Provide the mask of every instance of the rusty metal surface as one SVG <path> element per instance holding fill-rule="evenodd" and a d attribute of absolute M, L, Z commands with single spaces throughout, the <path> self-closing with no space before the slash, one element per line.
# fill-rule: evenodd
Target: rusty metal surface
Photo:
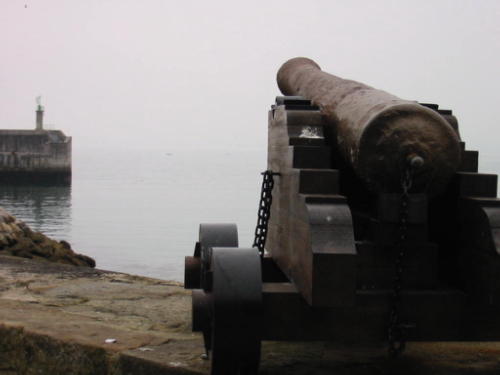
<path fill-rule="evenodd" d="M 388 93 L 354 81 L 342 79 L 321 71 L 320 67 L 312 60 L 305 58 L 295 58 L 285 63 L 278 72 L 277 79 L 280 90 L 286 95 L 299 95 L 311 100 L 319 106 L 332 134 L 331 142 L 370 189 L 378 193 L 400 193 L 400 178 L 409 156 L 418 155 L 424 159 L 424 166 L 414 178 L 413 192 L 423 192 L 434 194 L 443 190 L 460 163 L 460 151 L 457 134 L 448 123 L 435 111 L 411 101 L 404 100 Z"/>

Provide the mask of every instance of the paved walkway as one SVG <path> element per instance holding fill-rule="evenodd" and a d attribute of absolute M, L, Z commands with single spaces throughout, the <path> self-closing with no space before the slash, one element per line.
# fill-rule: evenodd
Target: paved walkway
<path fill-rule="evenodd" d="M 178 283 L 104 271 L 0 256 L 0 375 L 48 374 L 53 375 L 83 374 L 95 375 L 208 374 L 208 364 L 200 356 L 204 351 L 201 336 L 190 332 L 191 307 L 190 294 Z M 397 359 L 388 358 L 385 344 L 336 345 L 331 343 L 264 343 L 260 374 L 274 375 L 289 374 L 347 375 L 390 374 L 500 374 L 500 343 L 409 343 L 407 351 Z"/>

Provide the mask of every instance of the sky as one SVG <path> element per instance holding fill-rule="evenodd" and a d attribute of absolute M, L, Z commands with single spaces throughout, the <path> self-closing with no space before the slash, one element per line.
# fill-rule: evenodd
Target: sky
<path fill-rule="evenodd" d="M 279 92 L 276 82 L 276 72 L 288 59 L 301 56 L 315 60 L 324 71 L 345 78 L 356 80 L 406 99 L 439 104 L 442 109 L 452 109 L 459 121 L 461 135 L 468 148 L 487 155 L 500 156 L 500 133 L 498 115 L 500 92 L 500 0 L 314 0 L 310 1 L 165 0 L 0 0 L 0 127 L 6 129 L 30 129 L 35 127 L 36 96 L 41 96 L 47 127 L 62 130 L 73 138 L 73 152 L 86 148 L 145 148 L 213 150 L 267 149 L 267 113 Z"/>

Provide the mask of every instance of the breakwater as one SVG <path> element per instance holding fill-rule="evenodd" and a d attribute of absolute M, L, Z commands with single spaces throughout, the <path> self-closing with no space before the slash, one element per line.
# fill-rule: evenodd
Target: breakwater
<path fill-rule="evenodd" d="M 21 182 L 50 183 L 70 183 L 72 170 L 72 138 L 67 136 L 61 130 L 44 130 L 43 125 L 44 108 L 39 104 L 36 111 L 36 126 L 34 130 L 0 130 L 0 181 L 12 183 Z"/>
<path fill-rule="evenodd" d="M 71 182 L 71 162 L 72 139 L 59 130 L 43 130 L 39 131 L 33 130 L 0 130 L 0 176 L 3 181 L 9 181 L 13 182 L 20 181 L 47 182 L 51 181 L 58 182 Z"/>

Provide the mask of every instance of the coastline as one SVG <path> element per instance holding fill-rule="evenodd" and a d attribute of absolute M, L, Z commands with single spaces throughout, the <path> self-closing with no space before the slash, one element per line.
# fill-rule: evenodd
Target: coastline
<path fill-rule="evenodd" d="M 33 231 L 25 222 L 20 221 L 0 207 L 0 255 L 7 256 L 12 256 L 29 259 L 52 262 L 63 264 L 95 268 L 96 264 L 95 260 L 85 255 L 75 253 L 68 242 L 64 240 L 56 241 L 39 232 Z"/>
<path fill-rule="evenodd" d="M 0 375 L 25 374 L 139 375 L 154 374 L 209 374 L 208 362 L 200 358 L 204 350 L 202 336 L 191 332 L 191 294 L 179 283 L 90 268 L 79 267 L 12 257 L 0 256 Z M 500 366 L 500 342 L 408 343 L 407 351 L 398 358 L 388 357 L 386 343 L 361 343 L 341 344 L 318 342 L 264 342 L 260 374 L 272 375 L 301 374 L 369 375 L 374 374 L 496 374 Z M 109 339 L 116 339 L 115 343 L 105 343 Z"/>

